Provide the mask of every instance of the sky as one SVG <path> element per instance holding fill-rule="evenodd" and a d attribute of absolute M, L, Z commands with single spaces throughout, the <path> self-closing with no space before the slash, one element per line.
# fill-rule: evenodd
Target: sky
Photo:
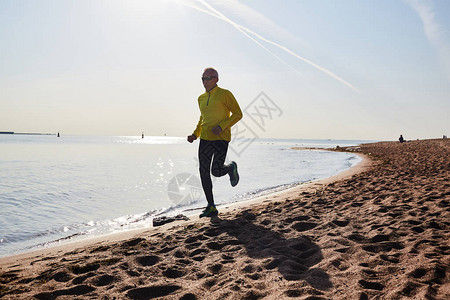
<path fill-rule="evenodd" d="M 192 133 L 199 119 L 198 96 L 205 92 L 200 78 L 205 67 L 215 67 L 219 73 L 219 86 L 232 91 L 245 115 L 233 130 L 234 136 L 267 138 L 397 140 L 401 133 L 408 140 L 450 136 L 450 1 L 444 0 L 308 0 L 260 1 L 213 0 L 0 0 L 0 131 L 55 133 L 59 132 L 63 135 L 109 135 L 186 136 Z"/>

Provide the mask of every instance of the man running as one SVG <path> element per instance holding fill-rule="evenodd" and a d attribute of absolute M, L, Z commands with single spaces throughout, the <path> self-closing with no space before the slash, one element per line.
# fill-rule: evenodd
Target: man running
<path fill-rule="evenodd" d="M 200 138 L 199 148 L 198 152 L 200 176 L 203 188 L 208 204 L 206 208 L 200 215 L 200 217 L 212 217 L 218 215 L 218 211 L 215 206 L 212 189 L 211 172 L 215 177 L 219 177 L 229 174 L 232 187 L 237 185 L 239 181 L 239 176 L 236 162 L 232 162 L 228 165 L 224 165 L 229 143 L 231 139 L 231 127 L 241 119 L 243 115 L 238 103 L 231 92 L 217 86 L 218 79 L 218 72 L 212 68 L 206 68 L 202 76 L 202 82 L 206 92 L 198 97 L 198 102 L 201 114 L 197 126 L 192 135 L 187 136 L 187 140 L 191 143 L 198 138 Z"/>

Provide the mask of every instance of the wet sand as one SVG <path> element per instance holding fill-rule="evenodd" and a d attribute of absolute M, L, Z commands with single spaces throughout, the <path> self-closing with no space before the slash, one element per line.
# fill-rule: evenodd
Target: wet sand
<path fill-rule="evenodd" d="M 253 202 L 220 209 L 220 217 L 167 224 L 162 227 L 53 248 L 0 259 L 0 298 L 5 299 L 217 299 L 412 299 L 450 299 L 449 267 L 450 263 L 450 140 L 426 140 L 402 143 L 384 142 L 341 149 L 365 154 L 372 163 L 325 181 L 296 187 L 286 192 L 268 196 Z"/>

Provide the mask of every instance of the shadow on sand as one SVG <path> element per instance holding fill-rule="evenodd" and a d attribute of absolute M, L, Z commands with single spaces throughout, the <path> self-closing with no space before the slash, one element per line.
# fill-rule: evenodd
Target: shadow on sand
<path fill-rule="evenodd" d="M 288 281 L 305 280 L 313 287 L 320 290 L 326 290 L 332 287 L 332 284 L 327 273 L 319 268 L 311 268 L 323 259 L 321 251 L 318 245 L 314 244 L 308 237 L 303 235 L 290 239 L 286 239 L 279 233 L 265 227 L 254 224 L 253 221 L 257 218 L 254 214 L 248 211 L 243 211 L 232 220 L 228 220 L 217 217 L 211 219 L 211 228 L 206 231 L 204 235 L 214 236 L 218 236 L 225 233 L 231 237 L 235 237 L 238 243 L 244 246 L 249 257 L 257 259 L 264 259 L 262 267 L 266 269 L 277 269 L 282 276 Z M 219 244 L 218 247 L 224 246 Z"/>

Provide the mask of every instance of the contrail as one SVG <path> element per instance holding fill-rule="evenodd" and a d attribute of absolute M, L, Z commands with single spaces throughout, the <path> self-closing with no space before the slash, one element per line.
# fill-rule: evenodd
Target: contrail
<path fill-rule="evenodd" d="M 272 55 L 281 62 L 290 68 L 294 71 L 298 73 L 301 73 L 285 61 L 274 53 L 269 49 L 263 45 L 261 43 L 245 32 L 242 30 L 246 30 L 246 28 L 240 25 L 235 23 L 224 16 L 224 15 L 217 12 L 217 14 L 194 5 L 186 3 L 182 4 L 186 6 L 187 6 L 199 11 L 217 18 L 226 22 L 230 24 L 243 34 L 253 41 L 261 47 Z M 208 7 L 212 10 L 216 10 L 210 6 L 210 5 L 206 3 L 201 3 Z"/>
<path fill-rule="evenodd" d="M 209 4 L 203 0 L 195 0 L 210 10 L 207 10 L 197 6 L 186 3 L 183 4 L 187 6 L 197 10 L 203 13 L 210 15 L 228 23 L 234 27 L 240 32 L 246 36 L 257 44 L 276 58 L 282 62 L 290 68 L 299 73 L 301 73 L 286 62 L 254 38 L 255 37 L 262 41 L 263 41 L 277 47 L 300 60 L 310 65 L 338 81 L 342 83 L 356 92 L 360 93 L 361 92 L 351 84 L 329 70 L 325 68 L 320 66 L 313 62 L 297 54 L 291 50 L 286 47 L 264 37 L 254 32 L 248 28 L 237 23 L 228 18 L 223 14 Z M 254 37 L 250 36 L 249 34 L 253 35 Z"/>
<path fill-rule="evenodd" d="M 446 32 L 442 25 L 438 23 L 435 17 L 435 10 L 433 2 L 429 1 L 409 0 L 404 0 L 405 3 L 413 8 L 419 16 L 423 24 L 423 29 L 426 36 L 431 45 L 436 48 L 439 57 L 442 62 L 444 69 L 447 74 L 449 80 L 450 78 L 450 44 L 448 43 L 448 39 L 446 39 Z"/>

